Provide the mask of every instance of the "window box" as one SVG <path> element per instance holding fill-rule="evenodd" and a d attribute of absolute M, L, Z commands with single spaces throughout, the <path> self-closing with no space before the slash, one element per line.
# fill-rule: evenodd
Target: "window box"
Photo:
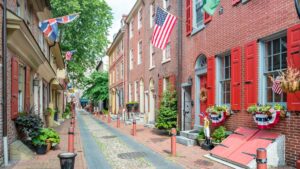
<path fill-rule="evenodd" d="M 222 125 L 226 120 L 231 113 L 231 110 L 225 105 L 214 105 L 216 106 L 211 106 L 206 109 L 206 113 L 208 113 L 210 119 L 212 124 L 213 127 L 214 125 L 214 127 Z"/>

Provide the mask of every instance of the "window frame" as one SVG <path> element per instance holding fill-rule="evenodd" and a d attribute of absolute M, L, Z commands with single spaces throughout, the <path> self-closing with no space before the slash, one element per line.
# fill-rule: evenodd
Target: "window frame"
<path fill-rule="evenodd" d="M 129 52 L 129 69 L 132 70 L 133 68 L 133 62 L 134 64 L 133 55 L 133 50 L 132 48 Z"/>
<path fill-rule="evenodd" d="M 200 8 L 202 19 L 202 23 L 201 25 L 197 25 L 197 16 L 196 1 L 199 1 L 197 0 L 192 0 L 192 17 L 193 15 L 192 20 L 192 30 L 191 35 L 193 35 L 205 28 L 204 12 L 202 10 L 203 6 L 203 2 L 202 0 L 198 0 L 200 1 Z"/>
<path fill-rule="evenodd" d="M 153 58 L 154 54 L 154 50 L 151 40 L 150 41 L 149 48 L 149 52 L 150 58 L 149 62 L 150 66 L 149 64 L 149 69 L 151 69 L 155 67 L 154 60 L 153 61 L 154 56 Z"/>
<path fill-rule="evenodd" d="M 142 7 L 141 7 L 138 12 L 138 31 L 141 27 L 142 29 L 142 17 L 143 19 L 142 12 Z"/>
<path fill-rule="evenodd" d="M 171 42 L 168 42 L 166 47 L 163 51 L 162 63 L 163 63 L 167 62 L 171 60 Z"/>
<path fill-rule="evenodd" d="M 130 40 L 133 36 L 134 30 L 134 18 L 132 18 L 131 22 L 130 20 L 129 28 L 130 26 L 129 30 L 129 34 Z"/>
<path fill-rule="evenodd" d="M 170 78 L 168 77 L 164 77 L 163 80 L 163 92 L 167 91 L 170 81 Z"/>
<path fill-rule="evenodd" d="M 142 63 L 142 40 L 139 40 L 138 45 L 138 56 L 137 63 L 138 65 Z"/>
<path fill-rule="evenodd" d="M 215 98 L 216 96 L 216 103 L 222 105 L 227 105 L 229 108 L 231 104 L 231 94 L 232 96 L 231 89 L 231 59 L 232 59 L 230 51 L 227 51 L 223 53 L 218 55 L 217 54 L 216 61 L 216 84 L 217 82 L 216 91 L 217 89 L 216 93 Z M 226 68 L 229 69 L 229 78 L 225 78 L 225 70 Z M 229 57 L 229 65 L 225 66 L 225 60 L 228 55 Z M 226 87 L 223 85 L 227 85 L 225 84 L 229 85 L 229 90 L 224 91 Z M 230 101 L 226 100 L 226 94 L 228 94 L 229 92 L 229 100 Z"/>
<path fill-rule="evenodd" d="M 171 4 L 170 5 L 170 0 L 163 0 L 163 8 L 168 11 L 169 11 Z"/>
<path fill-rule="evenodd" d="M 273 102 L 268 102 L 267 84 L 269 74 L 274 74 L 277 72 L 286 70 L 288 66 L 284 69 L 280 69 L 273 71 L 266 71 L 266 65 L 267 46 L 267 42 L 276 40 L 277 39 L 286 37 L 287 39 L 287 33 L 286 31 L 283 31 L 276 33 L 268 37 L 260 39 L 259 44 L 259 81 L 258 94 L 259 92 L 258 98 L 258 102 L 261 104 L 271 104 L 269 105 L 279 104 L 285 106 L 287 106 L 287 100 L 284 102 L 274 102 L 275 95 L 274 97 L 274 91 L 272 97 Z M 279 51 L 280 56 L 281 56 L 281 50 L 282 46 L 280 42 L 280 53 Z M 286 59 L 287 57 L 287 48 L 286 50 Z M 282 101 L 283 97 L 282 99 L 283 96 L 281 96 L 281 101 Z M 280 62 L 282 58 L 280 57 L 280 58 Z M 287 99 L 287 96 L 284 97 Z M 280 94 L 283 95 L 284 93 Z"/>

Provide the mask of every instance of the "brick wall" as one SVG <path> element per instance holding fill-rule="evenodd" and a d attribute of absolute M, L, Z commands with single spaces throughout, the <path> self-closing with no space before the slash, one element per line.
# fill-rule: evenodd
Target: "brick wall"
<path fill-rule="evenodd" d="M 209 57 L 225 52 L 235 47 L 240 46 L 242 47 L 242 68 L 245 68 L 244 61 L 244 45 L 249 42 L 262 38 L 287 29 L 292 26 L 300 23 L 300 21 L 296 13 L 293 1 L 277 0 L 270 1 L 268 0 L 252 0 L 245 4 L 240 3 L 236 6 L 232 6 L 230 1 L 221 1 L 219 5 L 224 7 L 224 13 L 221 15 L 218 14 L 219 7 L 210 21 L 203 30 L 191 36 L 185 37 L 185 24 L 183 24 L 183 59 L 182 82 L 186 82 L 189 76 L 194 77 L 194 73 L 195 61 L 200 54 L 204 54 Z M 300 132 L 299 128 L 300 124 L 300 116 L 292 112 L 292 116 L 282 121 L 272 130 L 286 135 L 286 161 L 288 165 L 295 166 L 295 161 L 300 155 L 300 148 L 299 144 Z M 233 130 L 240 126 L 255 127 L 252 116 L 243 109 L 230 117 L 226 123 L 226 127 L 231 130 Z M 192 99 L 195 99 L 195 81 L 193 78 Z M 242 107 L 244 107 L 244 85 L 242 85 Z M 245 70 L 242 69 L 242 81 L 244 81 Z M 185 20 L 185 6 L 183 6 L 183 17 Z M 193 114 L 196 112 L 193 109 Z"/>

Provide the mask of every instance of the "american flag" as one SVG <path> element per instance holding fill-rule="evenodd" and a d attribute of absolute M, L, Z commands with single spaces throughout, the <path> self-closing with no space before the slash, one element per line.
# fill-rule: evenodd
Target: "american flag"
<path fill-rule="evenodd" d="M 280 83 L 282 83 L 280 81 L 280 77 L 277 76 L 273 83 L 272 89 L 274 93 L 279 94 L 283 93 L 282 92 L 281 85 Z"/>
<path fill-rule="evenodd" d="M 204 112 L 200 112 L 199 115 L 200 117 L 204 118 L 206 116 Z"/>
<path fill-rule="evenodd" d="M 67 51 L 65 56 L 67 61 L 70 61 L 72 56 L 76 51 L 77 50 L 73 50 L 71 51 Z"/>
<path fill-rule="evenodd" d="M 58 35 L 59 34 L 58 29 L 58 24 L 65 24 L 71 22 L 77 18 L 78 16 L 79 18 L 79 14 L 72 14 L 70 15 L 69 15 L 57 18 L 54 18 L 42 21 L 43 22 L 39 22 L 39 28 L 44 34 L 47 37 L 51 40 L 53 41 L 57 41 Z"/>
<path fill-rule="evenodd" d="M 161 49 L 165 49 L 166 45 L 167 45 L 170 35 L 173 29 L 175 24 L 176 24 L 177 18 L 173 15 L 158 7 L 157 10 L 156 14 L 155 25 L 152 37 L 152 42 L 153 46 L 154 46 Z"/>

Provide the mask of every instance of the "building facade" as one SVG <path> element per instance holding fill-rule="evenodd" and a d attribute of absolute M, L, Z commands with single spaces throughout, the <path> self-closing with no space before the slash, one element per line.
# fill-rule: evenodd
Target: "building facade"
<path fill-rule="evenodd" d="M 262 0 L 264 1 L 247 0 L 239 1 L 221 1 L 214 15 L 211 17 L 205 13 L 201 12 L 203 7 L 202 1 L 192 0 L 186 0 L 182 5 L 184 23 L 182 29 L 182 42 L 184 45 L 182 47 L 182 105 L 183 109 L 181 112 L 182 119 L 181 123 L 182 129 L 202 127 L 203 121 L 199 116 L 200 112 L 204 112 L 208 106 L 217 105 L 228 105 L 233 110 L 234 114 L 225 122 L 225 126 L 230 130 L 234 130 L 239 126 L 257 128 L 252 116 L 246 111 L 248 106 L 255 104 L 272 104 L 279 103 L 287 107 L 290 116 L 280 121 L 280 123 L 270 130 L 285 135 L 286 139 L 286 162 L 288 165 L 295 166 L 295 160 L 299 157 L 300 147 L 294 146 L 299 144 L 299 139 L 300 133 L 298 129 L 300 121 L 299 111 L 300 109 L 300 92 L 289 94 L 277 94 L 272 91 L 272 83 L 269 79 L 269 76 L 277 77 L 279 71 L 284 71 L 289 67 L 295 67 L 299 69 L 300 61 L 299 53 L 300 23 L 293 1 L 276 0 L 272 1 Z M 200 100 L 200 94 L 201 89 L 207 89 L 207 101 L 205 102 Z M 186 109 L 192 112 L 190 117 L 185 114 Z M 190 106 L 190 101 L 192 101 L 194 106 Z"/>
<path fill-rule="evenodd" d="M 45 114 L 48 107 L 58 110 L 53 120 L 59 121 L 58 120 L 64 110 L 63 99 L 64 101 L 65 73 L 59 76 L 57 76 L 60 70 L 64 72 L 64 64 L 60 49 L 59 43 L 54 43 L 45 38 L 41 31 L 38 28 L 38 22 L 50 18 L 51 14 L 49 1 L 23 0 L 16 0 L 14 1 L 8 1 L 7 20 L 7 104 L 8 144 L 10 144 L 17 139 L 17 134 L 14 121 L 19 115 L 19 113 L 34 113 L 40 116 L 45 122 Z M 2 124 L 3 120 L 1 115 L 0 121 L 1 125 L 0 129 L 1 133 L 1 141 L 2 139 Z M 3 157 L 2 143 L 0 146 L 0 157 Z M 3 8 L 1 8 L 1 17 L 3 13 Z M 2 90 L 1 92 L 1 101 L 2 99 Z"/>

